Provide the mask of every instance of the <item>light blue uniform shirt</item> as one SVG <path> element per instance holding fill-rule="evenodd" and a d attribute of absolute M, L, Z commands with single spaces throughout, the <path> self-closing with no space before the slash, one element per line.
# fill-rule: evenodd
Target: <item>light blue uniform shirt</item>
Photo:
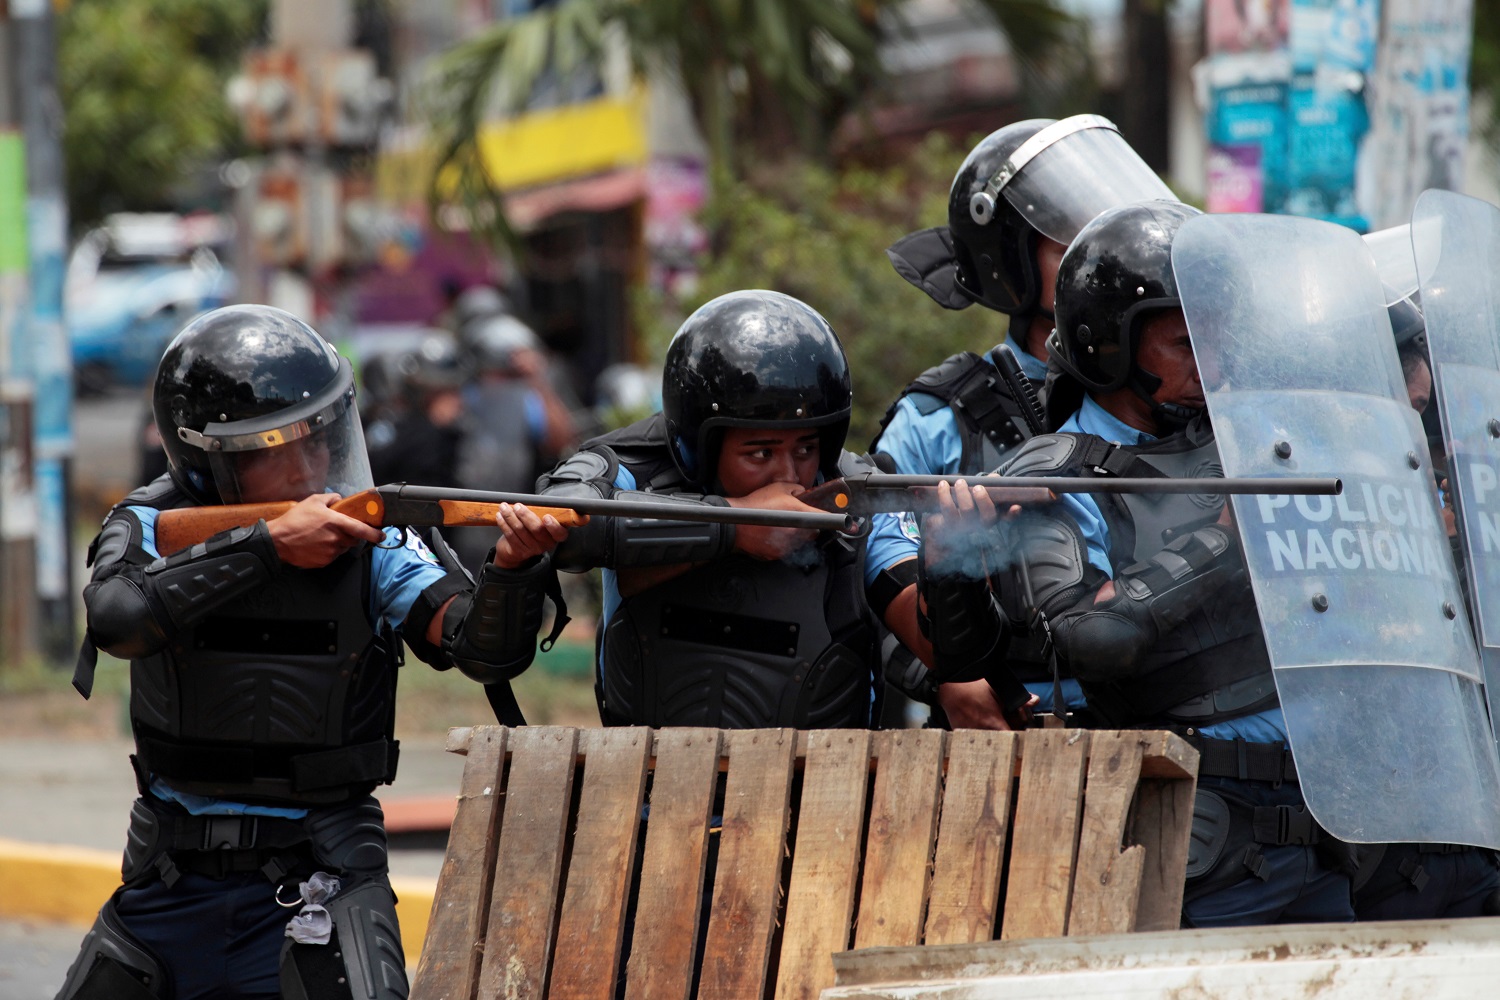
<path fill-rule="evenodd" d="M 951 406 L 945 406 L 924 415 L 908 395 L 898 401 L 892 419 L 880 436 L 878 450 L 891 455 L 900 473 L 914 475 L 952 475 L 961 472 L 962 438 Z M 1036 381 L 1046 376 L 1046 364 L 1020 348 L 1013 338 L 1008 337 L 1003 343 L 1012 349 L 1026 375 Z M 987 352 L 982 356 L 986 364 L 994 366 Z"/>
<path fill-rule="evenodd" d="M 367 615 L 377 631 L 384 625 L 396 630 L 404 622 L 413 604 L 422 591 L 445 575 L 445 571 L 428 548 L 415 533 L 408 532 L 405 544 L 394 548 L 373 548 L 370 593 Z M 193 815 L 253 815 L 300 818 L 306 815 L 306 810 L 245 804 L 177 791 L 156 778 L 151 784 L 151 790 L 158 798 L 178 802 Z M 150 507 L 130 506 L 129 510 L 142 525 L 142 548 L 153 557 L 159 555 L 155 546 L 155 523 L 159 511 Z M 398 528 L 385 528 L 385 545 L 393 545 L 399 537 Z"/>
<path fill-rule="evenodd" d="M 1084 537 L 1089 562 L 1113 579 L 1114 573 L 1109 557 L 1110 540 L 1108 526 L 1092 494 L 1062 494 L 1061 503 L 1074 518 Z M 1091 396 L 1085 396 L 1082 407 L 1060 427 L 1058 431 L 1091 434 L 1109 441 L 1131 446 L 1154 442 L 1157 438 L 1124 423 L 1097 404 Z M 1206 737 L 1221 739 L 1241 738 L 1255 742 L 1286 741 L 1285 721 L 1280 705 L 1260 712 L 1199 728 L 1199 732 Z"/>

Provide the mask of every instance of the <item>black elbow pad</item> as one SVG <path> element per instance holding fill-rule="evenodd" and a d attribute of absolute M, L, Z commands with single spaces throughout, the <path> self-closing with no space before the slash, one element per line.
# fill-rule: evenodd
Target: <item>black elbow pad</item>
<path fill-rule="evenodd" d="M 545 596 L 556 586 L 555 575 L 547 555 L 528 567 L 508 571 L 488 562 L 481 569 L 476 587 L 470 595 L 454 600 L 443 618 L 443 651 L 455 667 L 474 680 L 487 684 L 510 679 L 522 673 L 535 658 Z"/>

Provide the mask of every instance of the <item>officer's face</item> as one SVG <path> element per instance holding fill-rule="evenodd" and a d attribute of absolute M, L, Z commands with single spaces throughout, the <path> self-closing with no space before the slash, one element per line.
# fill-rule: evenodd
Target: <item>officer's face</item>
<path fill-rule="evenodd" d="M 1152 315 L 1142 326 L 1136 360 L 1137 366 L 1159 377 L 1163 383 L 1152 396 L 1158 403 L 1170 403 L 1199 408 L 1205 406 L 1205 398 L 1184 315 L 1181 309 L 1172 309 Z"/>
<path fill-rule="evenodd" d="M 1063 244 L 1044 236 L 1039 236 L 1036 257 L 1040 278 L 1039 307 L 1046 312 L 1053 311 L 1055 304 L 1055 285 L 1060 264 L 1067 247 Z"/>
<path fill-rule="evenodd" d="M 719 481 L 726 497 L 735 498 L 746 496 L 774 482 L 791 483 L 810 489 L 815 484 L 820 462 L 820 445 L 818 432 L 800 429 L 766 430 L 751 428 L 729 428 L 725 431 L 719 459 Z"/>
<path fill-rule="evenodd" d="M 1410 404 L 1417 413 L 1424 413 L 1431 401 L 1433 382 L 1431 371 L 1425 360 L 1419 360 L 1412 366 L 1410 371 L 1405 371 L 1405 378 Z"/>
<path fill-rule="evenodd" d="M 235 462 L 241 503 L 257 503 L 287 500 L 299 501 L 326 489 L 330 464 L 330 455 L 327 442 L 322 433 L 281 446 L 242 453 Z"/>

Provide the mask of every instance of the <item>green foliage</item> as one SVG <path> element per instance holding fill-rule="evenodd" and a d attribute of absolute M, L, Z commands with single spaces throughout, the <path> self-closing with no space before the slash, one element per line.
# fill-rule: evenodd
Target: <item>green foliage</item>
<path fill-rule="evenodd" d="M 979 306 L 957 312 L 945 310 L 896 274 L 883 251 L 897 239 L 916 230 L 944 223 L 950 181 L 967 148 L 933 135 L 905 161 L 884 170 L 850 168 L 838 173 L 808 162 L 717 191 L 708 213 L 715 249 L 691 298 L 678 302 L 641 298 L 637 311 L 645 341 L 658 366 L 673 332 L 687 314 L 716 295 L 744 288 L 767 288 L 796 296 L 821 311 L 838 333 L 849 356 L 855 389 L 849 448 L 860 452 L 868 445 L 887 406 L 911 378 L 958 350 L 985 350 L 1004 337 L 1006 318 Z"/>
<path fill-rule="evenodd" d="M 823 160 L 837 121 L 883 78 L 879 46 L 886 33 L 904 31 L 900 0 L 759 0 L 749 3 L 696 0 L 561 0 L 521 16 L 500 20 L 447 54 L 436 67 L 426 92 L 425 113 L 437 134 L 440 153 L 431 188 L 431 202 L 455 201 L 466 210 L 473 230 L 514 245 L 514 235 L 504 223 L 503 205 L 479 156 L 478 133 L 490 118 L 522 112 L 546 77 L 563 78 L 602 64 L 609 39 L 619 39 L 635 73 L 675 78 L 681 85 L 711 153 L 711 166 L 720 178 L 742 176 L 749 164 L 800 155 Z M 1078 23 L 1051 0 L 966 0 L 1015 40 L 1028 76 L 1071 37 Z"/>
<path fill-rule="evenodd" d="M 59 18 L 59 84 L 65 112 L 64 150 L 67 164 L 70 211 L 76 225 L 84 226 L 111 211 L 166 208 L 173 188 L 236 143 L 240 129 L 225 100 L 225 83 L 237 68 L 241 50 L 260 33 L 268 4 L 263 0 L 74 0 Z"/>

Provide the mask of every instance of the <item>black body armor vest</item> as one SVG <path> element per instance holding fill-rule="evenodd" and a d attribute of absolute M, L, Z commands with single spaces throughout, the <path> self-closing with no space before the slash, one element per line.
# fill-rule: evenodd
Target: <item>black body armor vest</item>
<path fill-rule="evenodd" d="M 920 413 L 927 415 L 947 406 L 952 409 L 962 442 L 960 465 L 955 474 L 971 475 L 993 471 L 1007 454 L 1030 436 L 1020 404 L 1012 398 L 1008 387 L 994 365 L 972 352 L 960 352 L 925 372 L 910 383 L 883 416 L 880 426 L 882 433 L 893 418 L 900 400 L 909 397 Z M 916 474 L 949 470 L 900 469 L 901 473 Z M 871 453 L 879 450 L 880 437 L 878 433 L 870 447 Z"/>
<path fill-rule="evenodd" d="M 272 582 L 219 608 L 158 653 L 131 662 L 130 717 L 137 747 L 137 767 L 181 791 L 230 800 L 292 806 L 312 806 L 351 800 L 394 778 L 398 754 L 393 725 L 400 640 L 374 632 L 365 612 L 370 590 L 371 552 L 362 545 L 320 569 L 285 568 Z M 159 498 L 138 491 L 122 503 L 141 505 L 189 506 L 184 497 Z"/>
<path fill-rule="evenodd" d="M 762 561 L 738 554 L 724 556 L 623 600 L 601 636 L 603 712 L 608 723 L 657 726 L 842 728 L 870 726 L 874 680 L 879 668 L 879 632 L 863 592 L 864 541 L 829 536 L 797 554 L 804 561 Z M 664 424 L 657 418 L 596 439 L 634 474 L 639 489 L 670 493 L 691 493 L 666 452 Z"/>
<path fill-rule="evenodd" d="M 1222 586 L 1179 626 L 1160 637 L 1141 674 L 1122 684 L 1084 684 L 1089 705 L 1107 725 L 1134 726 L 1157 722 L 1201 726 L 1268 708 L 1276 703 L 1274 679 L 1248 574 L 1242 582 Z M 1148 444 L 1125 447 L 1088 434 L 1058 434 L 1037 438 L 1007 471 L 1011 474 L 1099 477 L 1208 476 L 1223 475 L 1217 448 L 1207 422 L 1195 421 L 1187 430 Z M 1117 573 L 1157 553 L 1176 536 L 1217 521 L 1226 499 L 1222 495 L 1146 494 L 1098 494 L 1093 494 L 1109 529 L 1111 563 Z M 1027 461 L 1046 455 L 1052 461 Z"/>

